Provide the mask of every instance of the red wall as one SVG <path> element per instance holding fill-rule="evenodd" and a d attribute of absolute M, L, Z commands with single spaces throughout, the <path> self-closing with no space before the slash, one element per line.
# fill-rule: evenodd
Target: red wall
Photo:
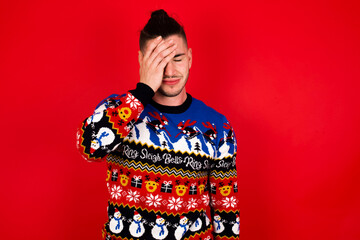
<path fill-rule="evenodd" d="M 246 240 L 360 239 L 360 143 L 360 100 L 359 96 L 360 78 L 360 22 L 358 1 L 259 1 L 202 1 L 136 1 L 125 3 L 119 0 L 91 1 L 9 1 L 0 1 L 0 51 L 2 163 L 0 172 L 1 190 L 1 239 L 99 239 L 101 227 L 106 218 L 105 164 L 86 163 L 75 149 L 75 131 L 80 121 L 89 115 L 98 101 L 112 93 L 121 93 L 135 86 L 138 79 L 138 66 L 137 57 L 139 32 L 149 17 L 151 10 L 162 7 L 177 17 L 185 26 L 194 60 L 189 79 L 188 91 L 228 116 L 236 131 L 238 139 L 238 168 L 241 196 L 241 239 Z"/>

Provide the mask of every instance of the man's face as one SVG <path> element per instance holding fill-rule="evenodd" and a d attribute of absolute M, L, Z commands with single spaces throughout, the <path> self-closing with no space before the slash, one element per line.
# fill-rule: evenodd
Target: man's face
<path fill-rule="evenodd" d="M 181 36 L 177 35 L 172 35 L 164 39 L 168 40 L 172 39 L 177 45 L 177 49 L 175 51 L 175 55 L 173 59 L 167 64 L 164 70 L 163 79 L 162 83 L 159 89 L 158 88 L 158 93 L 167 97 L 173 97 L 177 96 L 185 90 L 185 85 L 187 81 L 192 62 L 192 50 L 187 48 L 187 46 L 184 40 Z"/>

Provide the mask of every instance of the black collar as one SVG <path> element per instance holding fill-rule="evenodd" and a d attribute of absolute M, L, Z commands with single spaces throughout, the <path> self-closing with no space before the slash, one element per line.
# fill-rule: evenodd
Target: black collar
<path fill-rule="evenodd" d="M 162 105 L 157 103 L 153 100 L 151 100 L 150 104 L 160 111 L 160 112 L 165 113 L 179 114 L 185 112 L 190 106 L 192 102 L 192 97 L 191 95 L 187 93 L 187 97 L 184 103 L 178 106 L 170 106 Z"/>

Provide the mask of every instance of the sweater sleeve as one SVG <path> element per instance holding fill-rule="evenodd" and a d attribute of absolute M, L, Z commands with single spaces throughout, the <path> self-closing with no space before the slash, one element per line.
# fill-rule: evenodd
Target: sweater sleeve
<path fill-rule="evenodd" d="M 216 156 L 210 170 L 210 186 L 212 214 L 213 227 L 214 235 L 216 240 L 228 239 L 239 239 L 240 233 L 240 220 L 239 205 L 236 164 L 236 155 L 237 147 L 235 135 L 233 129 L 225 117 L 222 125 L 218 132 L 218 144 Z"/>
<path fill-rule="evenodd" d="M 129 133 L 138 119 L 144 108 L 151 100 L 155 92 L 147 85 L 142 83 L 138 83 L 136 89 L 130 91 L 123 95 L 112 95 L 100 102 L 92 115 L 83 121 L 77 131 L 77 147 L 83 157 L 88 161 L 100 161 L 109 153 L 116 148 Z"/>

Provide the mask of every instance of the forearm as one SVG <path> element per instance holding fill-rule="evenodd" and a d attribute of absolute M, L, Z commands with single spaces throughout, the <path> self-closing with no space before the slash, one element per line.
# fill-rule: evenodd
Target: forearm
<path fill-rule="evenodd" d="M 78 130 L 77 135 L 77 146 L 82 156 L 89 161 L 99 161 L 105 157 L 110 152 L 128 135 L 144 108 L 150 101 L 154 93 L 150 87 L 142 83 L 138 83 L 137 88 L 121 96 L 113 95 L 101 102 L 95 110 L 93 115 L 84 120 Z"/>

